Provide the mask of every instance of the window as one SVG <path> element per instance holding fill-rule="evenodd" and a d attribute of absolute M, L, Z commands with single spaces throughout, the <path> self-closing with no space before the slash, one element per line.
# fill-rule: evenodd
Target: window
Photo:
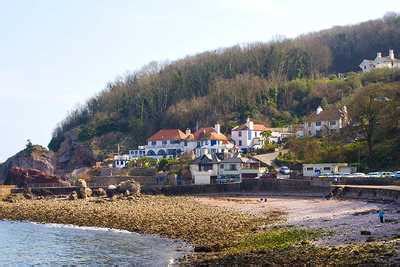
<path fill-rule="evenodd" d="M 309 171 L 313 171 L 314 170 L 313 167 L 307 167 L 306 170 Z"/>
<path fill-rule="evenodd" d="M 230 170 L 234 171 L 238 169 L 237 168 L 236 164 L 230 164 Z"/>
<path fill-rule="evenodd" d="M 224 169 L 224 164 L 220 164 L 220 168 L 223 169 Z"/>
<path fill-rule="evenodd" d="M 239 140 L 239 146 L 242 146 L 242 142 L 243 141 Z"/>
<path fill-rule="evenodd" d="M 184 141 L 184 146 L 187 146 L 188 145 L 187 141 Z"/>
<path fill-rule="evenodd" d="M 167 140 L 163 140 L 162 143 L 164 145 L 168 144 L 167 143 Z"/>
<path fill-rule="evenodd" d="M 251 140 L 252 138 L 252 133 L 249 129 L 248 134 L 248 140 Z"/>
<path fill-rule="evenodd" d="M 241 137 L 242 137 L 242 131 L 239 131 L 238 136 Z"/>
<path fill-rule="evenodd" d="M 215 140 L 211 140 L 211 146 L 213 146 L 217 145 L 217 141 Z"/>
<path fill-rule="evenodd" d="M 330 171 L 332 169 L 329 167 L 324 167 L 323 170 L 326 171 Z"/>
<path fill-rule="evenodd" d="M 310 122 L 308 122 L 308 127 L 311 127 L 312 123 Z"/>
<path fill-rule="evenodd" d="M 330 125 L 333 126 L 337 125 L 336 124 L 336 121 L 330 121 Z"/>
<path fill-rule="evenodd" d="M 321 121 L 317 121 L 316 124 L 316 126 L 321 126 Z"/>
<path fill-rule="evenodd" d="M 154 146 L 156 145 L 156 141 L 151 141 L 151 145 Z"/>

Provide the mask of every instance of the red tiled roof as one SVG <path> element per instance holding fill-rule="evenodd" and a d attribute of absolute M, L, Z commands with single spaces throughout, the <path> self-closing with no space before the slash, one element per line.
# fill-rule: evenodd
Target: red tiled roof
<path fill-rule="evenodd" d="M 211 127 L 207 127 L 205 128 L 201 128 L 197 131 L 194 134 L 194 139 L 197 140 L 214 140 L 228 142 L 228 138 L 224 135 L 220 133 L 217 133 L 215 129 Z"/>
<path fill-rule="evenodd" d="M 268 129 L 265 125 L 261 124 L 254 124 L 253 126 L 253 130 L 256 131 L 267 131 Z M 249 129 L 247 128 L 249 127 L 245 124 L 238 126 L 232 129 L 232 131 L 245 130 Z"/>
<path fill-rule="evenodd" d="M 180 130 L 178 129 L 162 129 L 160 130 L 147 139 L 149 141 L 168 140 L 182 140 L 186 139 L 187 135 Z"/>

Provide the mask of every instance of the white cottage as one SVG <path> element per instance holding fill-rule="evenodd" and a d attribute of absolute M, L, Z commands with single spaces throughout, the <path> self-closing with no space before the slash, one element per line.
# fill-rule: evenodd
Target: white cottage
<path fill-rule="evenodd" d="M 256 124 L 248 118 L 245 124 L 238 126 L 234 127 L 231 131 L 231 137 L 235 143 L 238 148 L 243 151 L 246 151 L 250 149 L 254 149 L 261 148 L 263 145 L 264 140 L 263 139 L 262 133 L 268 130 L 266 126 L 262 124 Z"/>
<path fill-rule="evenodd" d="M 324 110 L 319 106 L 316 111 L 310 115 L 305 119 L 303 127 L 303 132 L 304 130 L 303 136 L 323 136 L 321 135 L 337 132 L 341 129 L 345 127 L 349 124 L 349 119 L 346 105 L 341 108 L 332 108 Z"/>
<path fill-rule="evenodd" d="M 383 68 L 400 68 L 400 60 L 396 58 L 395 57 L 394 50 L 389 50 L 389 54 L 387 57 L 383 57 L 381 52 L 378 52 L 376 57 L 374 60 L 370 60 L 364 59 L 359 66 L 362 70 L 364 72 L 368 72 L 374 69 Z"/>

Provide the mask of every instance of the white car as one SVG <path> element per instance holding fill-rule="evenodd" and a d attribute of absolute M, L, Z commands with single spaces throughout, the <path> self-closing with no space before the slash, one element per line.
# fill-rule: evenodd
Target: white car
<path fill-rule="evenodd" d="M 286 166 L 284 166 L 280 168 L 279 167 L 279 171 L 281 174 L 288 175 L 290 174 L 290 169 Z"/>
<path fill-rule="evenodd" d="M 350 177 L 368 177 L 365 173 L 359 172 L 355 172 L 357 173 L 352 173 L 352 174 L 348 176 Z"/>
<path fill-rule="evenodd" d="M 380 172 L 371 172 L 367 174 L 369 176 L 367 177 L 373 178 L 377 178 L 382 177 L 382 173 Z"/>
<path fill-rule="evenodd" d="M 394 176 L 396 179 L 400 179 L 400 171 L 396 171 L 395 173 L 394 171 Z"/>
<path fill-rule="evenodd" d="M 392 172 L 382 172 L 381 175 L 383 177 L 394 177 L 394 173 Z"/>

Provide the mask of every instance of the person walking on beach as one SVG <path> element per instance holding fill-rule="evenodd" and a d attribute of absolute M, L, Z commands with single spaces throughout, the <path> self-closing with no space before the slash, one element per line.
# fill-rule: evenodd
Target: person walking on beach
<path fill-rule="evenodd" d="M 380 209 L 378 213 L 379 219 L 380 219 L 380 223 L 384 223 L 384 213 L 383 209 Z"/>

